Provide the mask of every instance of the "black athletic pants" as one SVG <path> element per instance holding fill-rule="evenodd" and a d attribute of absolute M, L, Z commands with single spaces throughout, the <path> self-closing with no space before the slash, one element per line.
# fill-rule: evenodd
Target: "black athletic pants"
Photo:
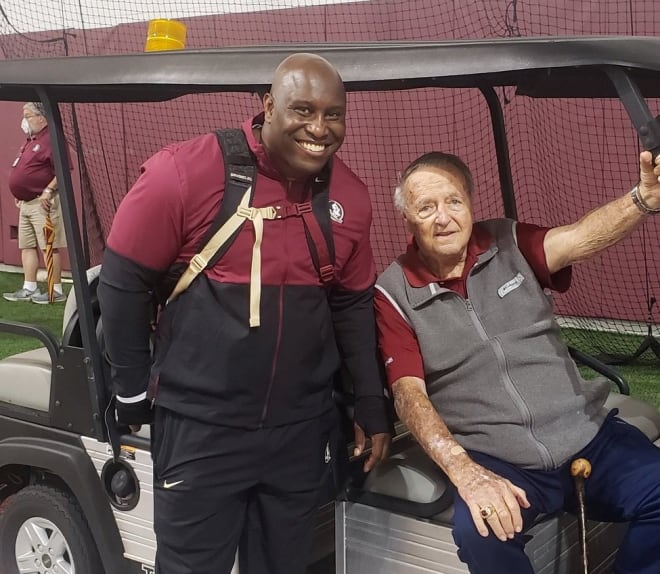
<path fill-rule="evenodd" d="M 304 574 L 309 559 L 315 515 L 322 489 L 329 477 L 330 467 L 327 450 L 332 414 L 288 426 L 248 430 L 206 424 L 157 407 L 153 431 L 152 455 L 154 460 L 154 524 L 157 540 L 156 574 L 229 574 L 240 542 L 240 574 Z"/>

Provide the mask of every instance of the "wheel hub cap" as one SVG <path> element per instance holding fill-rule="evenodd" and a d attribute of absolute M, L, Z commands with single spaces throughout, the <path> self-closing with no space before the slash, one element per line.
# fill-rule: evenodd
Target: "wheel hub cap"
<path fill-rule="evenodd" d="M 75 567 L 69 545 L 62 532 L 53 522 L 41 517 L 32 517 L 25 521 L 19 529 L 16 540 L 15 553 L 18 567 L 20 574 L 75 574 Z"/>

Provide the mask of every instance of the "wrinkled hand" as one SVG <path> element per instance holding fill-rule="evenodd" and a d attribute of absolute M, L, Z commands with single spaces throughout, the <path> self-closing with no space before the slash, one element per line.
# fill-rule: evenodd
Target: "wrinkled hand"
<path fill-rule="evenodd" d="M 46 188 L 39 197 L 40 204 L 42 209 L 47 213 L 50 211 L 52 203 L 52 191 Z"/>
<path fill-rule="evenodd" d="M 652 155 L 650 151 L 645 151 L 640 154 L 640 175 L 639 194 L 641 198 L 648 207 L 652 209 L 660 209 L 660 155 L 656 159 L 654 166 L 652 162 Z"/>
<path fill-rule="evenodd" d="M 470 460 L 454 481 L 459 494 L 467 504 L 476 528 L 481 536 L 487 537 L 489 533 L 488 528 L 502 541 L 513 538 L 514 534 L 521 532 L 523 524 L 520 507 L 529 508 L 530 504 L 527 499 L 525 491 L 514 485 L 508 480 L 494 473 Z M 493 514 L 487 518 L 482 517 L 481 510 L 492 506 Z"/>
<path fill-rule="evenodd" d="M 388 457 L 391 441 L 391 435 L 388 433 L 378 433 L 370 437 L 371 441 L 371 452 L 363 467 L 364 472 L 368 472 L 374 468 L 378 463 L 384 460 Z M 355 446 L 353 456 L 359 456 L 365 450 L 367 438 L 362 428 L 356 423 L 354 423 L 354 440 Z"/>

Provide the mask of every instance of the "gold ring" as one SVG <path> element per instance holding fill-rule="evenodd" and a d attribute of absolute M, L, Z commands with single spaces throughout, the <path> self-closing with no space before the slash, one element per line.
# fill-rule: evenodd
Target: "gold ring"
<path fill-rule="evenodd" d="M 493 506 L 492 505 L 488 505 L 480 509 L 480 514 L 482 518 L 482 519 L 486 520 L 492 516 L 495 512 L 495 510 Z"/>

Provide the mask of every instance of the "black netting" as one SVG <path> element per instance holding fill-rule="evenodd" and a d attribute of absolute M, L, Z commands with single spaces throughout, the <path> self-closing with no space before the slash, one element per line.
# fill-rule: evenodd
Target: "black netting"
<path fill-rule="evenodd" d="M 487 38 L 522 35 L 653 34 L 660 32 L 660 16 L 652 0 L 624 1 L 619 0 L 546 2 L 479 0 L 390 0 L 324 4 L 320 0 L 198 1 L 63 0 L 56 2 L 25 0 L 18 2 L 0 1 L 0 48 L 5 59 L 138 52 L 143 51 L 149 18 L 176 18 L 187 25 L 187 49 L 266 43 Z M 520 220 L 553 226 L 572 221 L 590 209 L 627 191 L 637 179 L 638 142 L 630 121 L 618 101 L 534 100 L 501 90 L 497 92 L 503 103 Z M 475 171 L 477 215 L 484 218 L 503 214 L 488 108 L 477 90 L 415 90 L 403 92 L 350 94 L 349 101 L 349 132 L 340 156 L 370 185 L 375 216 L 373 239 L 379 271 L 403 248 L 405 237 L 391 204 L 391 193 L 398 173 L 419 154 L 436 148 L 461 155 Z M 87 104 L 62 107 L 68 138 L 78 153 L 92 263 L 98 262 L 117 205 L 138 174 L 140 164 L 162 145 L 223 126 L 233 127 L 261 108 L 257 96 L 224 94 L 188 96 L 160 104 Z M 649 313 L 654 296 L 660 299 L 659 218 L 649 219 L 643 228 L 604 255 L 575 268 L 573 289 L 557 298 L 557 309 L 577 331 L 571 331 L 571 341 L 598 353 L 633 355 L 650 327 L 657 331 L 659 313 Z M 588 329 L 639 334 L 628 338 L 592 337 Z M 653 112 L 660 112 L 657 100 L 648 102 Z M 649 350 L 642 356 L 654 359 Z"/>

